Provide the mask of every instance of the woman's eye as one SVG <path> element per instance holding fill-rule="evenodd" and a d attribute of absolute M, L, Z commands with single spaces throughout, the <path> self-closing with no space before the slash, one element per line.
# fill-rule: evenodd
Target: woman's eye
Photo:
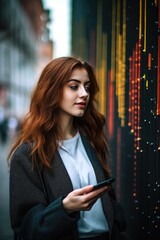
<path fill-rule="evenodd" d="M 78 86 L 76 85 L 71 85 L 70 88 L 74 90 L 77 90 L 78 88 Z"/>
<path fill-rule="evenodd" d="M 89 92 L 90 88 L 90 86 L 85 86 L 86 93 L 87 92 Z"/>

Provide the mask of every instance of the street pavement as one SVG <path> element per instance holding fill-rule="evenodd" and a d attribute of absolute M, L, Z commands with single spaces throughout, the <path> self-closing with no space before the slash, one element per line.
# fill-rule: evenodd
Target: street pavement
<path fill-rule="evenodd" d="M 13 232 L 10 225 L 9 208 L 9 170 L 7 162 L 7 157 L 8 151 L 10 147 L 10 143 L 3 143 L 3 145 L 0 141 L 0 240 L 13 240 Z"/>

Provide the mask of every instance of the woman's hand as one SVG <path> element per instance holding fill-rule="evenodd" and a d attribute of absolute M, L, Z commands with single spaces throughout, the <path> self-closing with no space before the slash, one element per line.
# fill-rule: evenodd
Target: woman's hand
<path fill-rule="evenodd" d="M 106 186 L 96 190 L 92 191 L 93 189 L 93 185 L 89 185 L 80 189 L 77 189 L 69 193 L 63 200 L 63 205 L 65 209 L 68 213 L 71 213 L 77 211 L 86 211 L 90 210 L 93 205 L 100 196 L 104 194 L 108 189 L 109 191 L 109 187 L 106 187 Z"/>

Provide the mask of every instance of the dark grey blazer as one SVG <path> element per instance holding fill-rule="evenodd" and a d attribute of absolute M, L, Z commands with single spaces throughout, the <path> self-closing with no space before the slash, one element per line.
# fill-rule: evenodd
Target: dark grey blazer
<path fill-rule="evenodd" d="M 10 210 L 11 224 L 15 234 L 15 239 L 32 240 L 67 240 L 78 239 L 77 221 L 79 220 L 79 212 L 71 215 L 68 215 L 65 211 L 62 204 L 62 198 L 72 191 L 73 187 L 70 178 L 61 158 L 57 151 L 53 158 L 52 169 L 44 168 L 41 173 L 47 194 L 48 199 L 46 199 L 40 178 L 37 169 L 32 169 L 31 150 L 28 143 L 23 143 L 16 151 L 11 161 L 10 176 Z M 115 239 L 116 234 L 120 240 L 119 231 L 125 230 L 125 221 L 121 207 L 110 194 L 106 193 L 102 198 L 103 209 L 109 225 L 110 235 L 110 239 Z M 109 177 L 105 173 L 98 158 L 94 149 L 84 136 L 81 135 L 83 143 L 89 158 L 93 166 L 97 179 L 97 183 Z"/>

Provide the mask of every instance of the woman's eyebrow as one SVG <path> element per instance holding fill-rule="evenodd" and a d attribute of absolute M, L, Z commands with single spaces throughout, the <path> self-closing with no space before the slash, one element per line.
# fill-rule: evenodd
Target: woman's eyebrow
<path fill-rule="evenodd" d="M 81 81 L 76 79 L 70 79 L 66 82 L 70 82 L 73 81 L 79 83 L 81 83 Z M 90 83 L 90 80 L 89 80 L 85 82 L 85 84 L 88 83 Z"/>

